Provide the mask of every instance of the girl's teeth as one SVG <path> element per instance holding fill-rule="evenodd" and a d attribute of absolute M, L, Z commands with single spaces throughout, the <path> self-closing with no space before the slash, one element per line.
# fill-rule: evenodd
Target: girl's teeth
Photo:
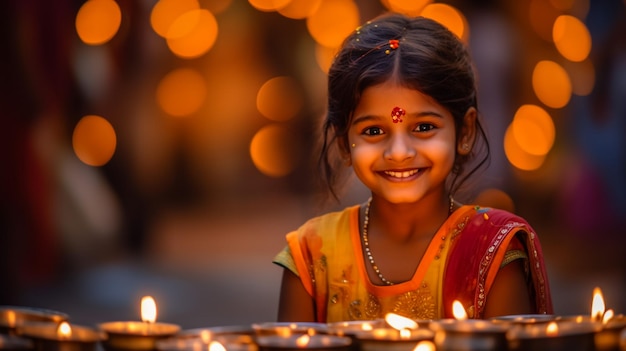
<path fill-rule="evenodd" d="M 393 177 L 401 178 L 405 178 L 415 174 L 419 171 L 417 170 L 411 170 L 409 171 L 398 172 L 396 171 L 385 171 L 386 174 Z"/>

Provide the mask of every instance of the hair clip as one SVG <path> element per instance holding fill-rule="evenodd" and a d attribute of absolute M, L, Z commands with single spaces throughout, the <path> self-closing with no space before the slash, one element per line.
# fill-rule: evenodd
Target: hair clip
<path fill-rule="evenodd" d="M 391 39 L 390 41 L 389 39 L 389 49 L 385 50 L 385 53 L 388 54 L 390 53 L 390 49 L 392 49 L 394 50 L 398 48 L 399 46 L 399 40 L 395 39 Z"/>
<path fill-rule="evenodd" d="M 405 115 L 406 113 L 406 111 L 405 110 L 401 108 L 396 106 L 397 107 L 394 107 L 391 113 L 392 121 L 395 123 L 401 122 L 403 121 L 401 117 Z"/>

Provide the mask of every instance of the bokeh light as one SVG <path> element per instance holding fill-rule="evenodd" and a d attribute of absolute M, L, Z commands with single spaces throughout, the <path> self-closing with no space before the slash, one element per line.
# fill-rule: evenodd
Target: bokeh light
<path fill-rule="evenodd" d="M 270 12 L 278 10 L 288 5 L 291 0 L 248 0 L 249 3 L 256 9 L 260 11 Z"/>
<path fill-rule="evenodd" d="M 79 37 L 84 43 L 91 45 L 101 45 L 111 40 L 119 30 L 121 24 L 122 16 L 119 5 L 115 1 L 109 0 L 88 0 L 80 8 L 76 16 L 75 23 L 76 30 Z"/>
<path fill-rule="evenodd" d="M 198 0 L 160 0 L 155 3 L 152 9 L 150 16 L 150 21 L 152 29 L 159 35 L 164 38 L 167 36 L 171 26 L 180 16 L 190 11 L 201 9 Z"/>
<path fill-rule="evenodd" d="M 157 86 L 156 95 L 157 103 L 163 111 L 172 116 L 179 117 L 188 116 L 198 111 L 206 99 L 207 93 L 207 84 L 205 80 L 199 72 L 193 69 L 187 68 L 180 68 L 171 72 L 164 77 Z"/>
<path fill-rule="evenodd" d="M 328 47 L 339 47 L 343 40 L 353 31 L 357 28 L 360 22 L 359 10 L 356 4 L 351 0 L 323 0 L 316 12 L 307 18 L 306 23 L 308 31 L 315 41 L 321 45 Z"/>
<path fill-rule="evenodd" d="M 250 155 L 253 162 L 259 171 L 268 176 L 275 177 L 280 177 L 285 176 L 292 172 L 296 165 L 298 148 L 296 136 L 285 127 L 279 124 L 272 124 L 264 127 L 255 134 L 250 145 Z"/>
<path fill-rule="evenodd" d="M 546 60 L 542 60 L 536 64 L 532 76 L 532 85 L 537 98 L 546 105 L 553 108 L 561 108 L 568 104 L 572 93 L 572 87 L 570 79 L 564 68 L 554 61 Z"/>
<path fill-rule="evenodd" d="M 115 152 L 116 148 L 117 140 L 115 131 L 111 124 L 103 117 L 95 115 L 87 115 L 80 119 L 73 131 L 72 142 L 74 152 L 79 159 L 84 163 L 91 166 L 102 166 L 109 162 Z"/>
<path fill-rule="evenodd" d="M 203 9 L 189 11 L 178 17 L 171 25 L 166 36 L 167 44 L 171 51 L 176 55 L 180 57 L 189 59 L 201 56 L 210 50 L 217 38 L 218 34 L 218 25 L 215 17 L 210 11 Z"/>
<path fill-rule="evenodd" d="M 319 7 L 323 0 L 292 0 L 288 5 L 282 8 L 278 9 L 278 13 L 279 13 L 285 17 L 293 19 L 304 19 L 310 16 L 317 11 Z"/>
<path fill-rule="evenodd" d="M 562 56 L 571 61 L 578 62 L 585 60 L 588 56 L 591 50 L 592 42 L 590 33 L 584 23 L 575 17 L 567 15 L 562 15 L 557 18 L 553 27 L 553 37 L 554 43 L 557 49 Z"/>
<path fill-rule="evenodd" d="M 272 78 L 263 84 L 259 90 L 256 101 L 258 110 L 262 115 L 271 120 L 278 121 L 285 121 L 290 119 L 297 115 L 301 110 L 304 103 L 304 99 L 302 90 L 296 80 L 290 77 L 281 76 Z"/>
<path fill-rule="evenodd" d="M 469 38 L 467 20 L 460 11 L 451 5 L 440 3 L 427 4 L 421 12 L 421 15 L 435 20 L 448 28 L 452 32 L 465 42 L 467 42 Z"/>
<path fill-rule="evenodd" d="M 419 15 L 426 5 L 432 2 L 432 0 L 381 0 L 381 2 L 387 9 L 391 11 L 405 14 L 411 16 L 415 16 Z"/>
<path fill-rule="evenodd" d="M 513 135 L 517 144 L 524 152 L 534 155 L 546 155 L 550 150 L 554 143 L 556 133 L 554 124 L 550 115 L 544 109 L 535 105 L 527 104 L 519 107 L 512 121 L 511 128 Z"/>
<path fill-rule="evenodd" d="M 488 207 L 506 210 L 512 213 L 515 213 L 515 205 L 513 200 L 507 193 L 502 190 L 494 188 L 488 188 L 481 191 L 476 198 L 474 202 L 479 205 L 484 207 Z"/>
<path fill-rule="evenodd" d="M 545 155 L 533 155 L 525 151 L 518 143 L 513 134 L 512 128 L 510 125 L 505 132 L 504 141 L 504 149 L 506 157 L 511 164 L 518 169 L 526 171 L 533 171 L 539 169 L 543 164 L 545 160 Z"/>

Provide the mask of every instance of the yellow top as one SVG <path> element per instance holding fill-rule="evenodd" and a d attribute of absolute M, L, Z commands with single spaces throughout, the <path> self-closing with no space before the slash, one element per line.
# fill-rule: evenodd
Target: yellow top
<path fill-rule="evenodd" d="M 408 281 L 392 285 L 375 285 L 369 279 L 365 265 L 359 229 L 359 206 L 355 205 L 338 212 L 331 213 L 311 219 L 296 231 L 287 234 L 288 245 L 274 258 L 273 262 L 283 266 L 298 275 L 307 291 L 316 301 L 318 322 L 330 322 L 352 320 L 370 320 L 384 317 L 385 313 L 392 312 L 417 320 L 442 318 L 442 284 L 445 264 L 451 238 L 462 231 L 464 220 L 458 221 L 465 211 L 455 211 L 433 237 L 412 278 Z"/>

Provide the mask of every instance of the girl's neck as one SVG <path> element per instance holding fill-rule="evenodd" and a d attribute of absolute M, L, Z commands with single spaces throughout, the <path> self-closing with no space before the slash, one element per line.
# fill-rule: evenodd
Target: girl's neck
<path fill-rule="evenodd" d="M 397 241 L 407 241 L 430 239 L 438 230 L 448 217 L 450 208 L 449 198 L 441 196 L 432 196 L 423 200 L 418 203 L 394 204 L 387 201 L 379 197 L 373 196 L 369 214 L 369 221 L 370 231 L 374 233 L 383 233 L 390 239 Z"/>

